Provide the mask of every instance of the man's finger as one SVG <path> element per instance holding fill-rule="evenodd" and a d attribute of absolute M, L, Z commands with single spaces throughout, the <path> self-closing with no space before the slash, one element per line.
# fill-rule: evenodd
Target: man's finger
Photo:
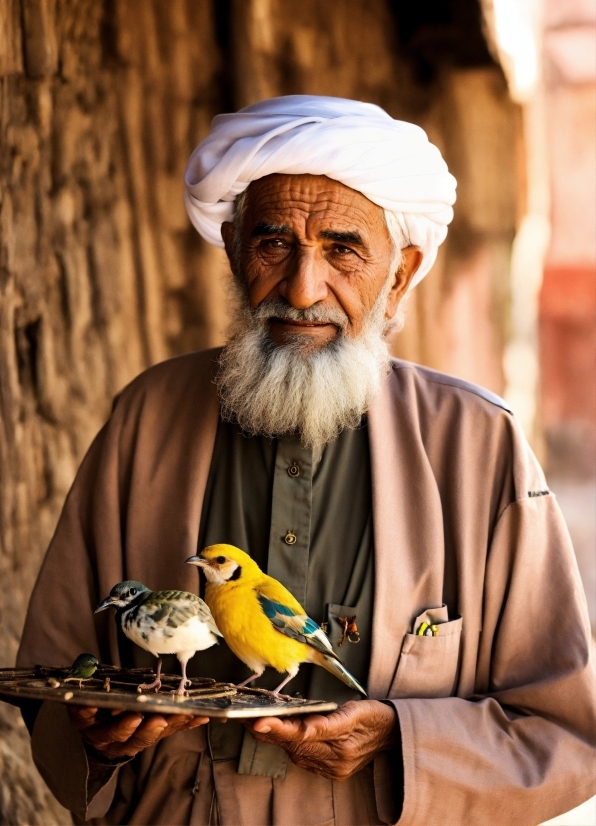
<path fill-rule="evenodd" d="M 209 723 L 209 717 L 198 717 L 196 716 L 191 718 L 186 727 L 190 729 Z M 225 723 L 227 722 L 227 718 L 223 718 L 222 722 Z"/>
<path fill-rule="evenodd" d="M 326 740 L 333 739 L 344 734 L 352 728 L 353 724 L 349 715 L 346 715 L 341 709 L 326 716 L 315 714 L 308 715 L 303 718 L 304 740 L 313 740 L 322 739 Z"/>
<path fill-rule="evenodd" d="M 133 733 L 126 745 L 128 749 L 141 750 L 156 745 L 160 740 L 179 732 L 202 725 L 208 722 L 208 717 L 195 717 L 188 715 L 152 715 Z"/>
<path fill-rule="evenodd" d="M 262 734 L 271 734 L 275 736 L 293 736 L 299 729 L 299 721 L 286 719 L 284 720 L 274 717 L 257 718 L 248 724 L 252 731 Z"/>
<path fill-rule="evenodd" d="M 268 735 L 278 738 L 307 740 L 324 739 L 334 727 L 334 722 L 330 723 L 325 716 L 311 714 L 300 718 L 282 719 L 273 717 L 267 718 L 260 718 L 254 722 L 252 727 L 255 733 Z"/>
<path fill-rule="evenodd" d="M 153 746 L 161 739 L 168 727 L 166 722 L 163 718 L 160 720 L 153 718 L 143 722 L 122 745 L 126 748 L 127 753 L 134 753 Z"/>
<path fill-rule="evenodd" d="M 344 736 L 352 730 L 357 709 L 348 706 L 326 716 L 318 714 L 305 715 L 304 717 L 279 719 L 275 717 L 259 718 L 251 723 L 246 723 L 246 726 L 256 738 L 264 741 L 281 745 L 335 740 Z"/>
<path fill-rule="evenodd" d="M 343 737 L 353 731 L 359 719 L 361 713 L 365 708 L 366 701 L 351 701 L 335 711 L 326 715 L 316 714 L 305 715 L 302 719 L 303 723 L 303 732 L 305 741 L 324 740 L 332 740 Z"/>
<path fill-rule="evenodd" d="M 95 716 L 98 712 L 98 708 L 94 707 L 78 706 L 68 706 L 68 708 L 75 712 L 80 716 L 84 718 L 91 717 Z"/>
<path fill-rule="evenodd" d="M 94 717 L 98 713 L 98 708 L 89 707 L 83 706 L 67 706 L 67 710 L 70 717 L 76 719 L 87 720 Z"/>
<path fill-rule="evenodd" d="M 95 723 L 98 711 L 98 708 L 93 708 L 81 706 L 67 706 L 67 712 L 70 720 L 75 727 L 81 731 L 82 731 L 91 726 Z"/>
<path fill-rule="evenodd" d="M 152 715 L 137 729 L 131 739 L 131 744 L 136 744 L 141 740 L 144 748 L 153 745 L 161 739 L 181 731 L 201 725 L 208 722 L 208 718 L 202 717 L 197 718 L 190 715 Z"/>
<path fill-rule="evenodd" d="M 208 723 L 210 718 L 206 717 L 198 717 L 190 715 L 167 715 L 165 718 L 168 724 L 168 728 L 172 730 L 172 734 L 175 731 L 187 730 Z"/>
<path fill-rule="evenodd" d="M 95 747 L 100 748 L 107 746 L 112 743 L 124 743 L 134 734 L 143 721 L 143 715 L 134 713 L 129 713 L 118 718 L 114 722 L 100 723 L 95 726 L 86 732 L 87 737 Z"/>

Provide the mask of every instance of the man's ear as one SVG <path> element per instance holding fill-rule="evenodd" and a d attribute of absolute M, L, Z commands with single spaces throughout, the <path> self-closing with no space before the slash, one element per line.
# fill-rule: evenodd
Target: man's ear
<path fill-rule="evenodd" d="M 221 234 L 227 256 L 231 264 L 233 260 L 233 245 L 234 227 L 232 222 L 227 222 L 227 221 L 221 224 Z"/>
<path fill-rule="evenodd" d="M 401 250 L 401 254 L 402 260 L 399 268 L 395 274 L 393 283 L 390 292 L 388 296 L 385 316 L 388 320 L 394 317 L 400 302 L 405 295 L 415 274 L 421 265 L 423 258 L 423 254 L 421 248 L 415 245 L 411 245 Z"/>

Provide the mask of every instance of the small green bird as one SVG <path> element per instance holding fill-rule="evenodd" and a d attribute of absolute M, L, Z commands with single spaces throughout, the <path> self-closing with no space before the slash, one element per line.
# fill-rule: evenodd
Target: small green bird
<path fill-rule="evenodd" d="M 349 672 L 335 653 L 329 640 L 317 623 L 308 617 L 304 609 L 290 592 L 278 581 L 263 573 L 251 557 L 232 545 L 218 544 L 204 549 L 200 555 L 191 557 L 185 562 L 201 567 L 207 577 L 206 601 L 223 633 L 224 638 L 233 653 L 254 672 L 241 686 L 262 675 L 267 665 L 282 673 L 287 672 L 287 676 L 275 690 L 276 695 L 297 674 L 301 664 L 307 662 L 317 664 L 336 676 L 351 688 L 366 696 L 365 690 Z"/>
<path fill-rule="evenodd" d="M 197 651 L 206 649 L 215 644 L 222 635 L 216 625 L 210 610 L 202 599 L 192 593 L 175 590 L 153 591 L 137 581 L 124 581 L 115 585 L 108 596 L 99 604 L 94 613 L 98 613 L 109 607 L 117 607 L 115 620 L 129 640 L 155 656 L 158 660 L 155 680 L 149 684 L 142 683 L 138 688 L 142 690 L 153 689 L 157 692 L 161 686 L 161 654 L 175 654 L 181 664 L 182 678 L 178 688 L 173 694 L 184 695 L 186 687 L 190 682 L 186 676 L 186 664 Z"/>
<path fill-rule="evenodd" d="M 81 653 L 74 661 L 67 676 L 63 682 L 75 681 L 79 683 L 79 689 L 83 681 L 91 679 L 95 673 L 99 664 L 99 660 L 94 655 L 87 653 Z"/>

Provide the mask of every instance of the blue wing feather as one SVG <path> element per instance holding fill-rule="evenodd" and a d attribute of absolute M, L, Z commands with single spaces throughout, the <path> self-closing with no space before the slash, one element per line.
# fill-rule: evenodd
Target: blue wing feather
<path fill-rule="evenodd" d="M 271 618 L 278 614 L 286 616 L 297 616 L 297 614 L 289 607 L 278 602 L 269 599 L 261 594 L 259 594 L 258 598 L 267 616 Z"/>
<path fill-rule="evenodd" d="M 326 636 L 316 622 L 304 614 L 298 614 L 290 607 L 269 599 L 262 594 L 258 594 L 258 599 L 265 614 L 270 620 L 275 629 L 287 636 L 305 643 L 326 655 L 337 659 L 337 655 L 333 651 L 331 644 Z"/>
<path fill-rule="evenodd" d="M 304 626 L 304 630 L 305 634 L 309 634 L 316 633 L 317 630 L 320 630 L 320 628 L 311 618 L 307 618 Z"/>
<path fill-rule="evenodd" d="M 258 599 L 264 612 L 269 619 L 274 619 L 276 615 L 277 611 L 276 606 L 274 602 L 261 595 L 258 595 Z"/>

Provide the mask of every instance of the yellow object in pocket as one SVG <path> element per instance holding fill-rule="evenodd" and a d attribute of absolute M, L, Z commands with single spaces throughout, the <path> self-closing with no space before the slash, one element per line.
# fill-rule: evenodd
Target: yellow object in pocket
<path fill-rule="evenodd" d="M 424 621 L 419 627 L 417 631 L 417 636 L 437 636 L 438 632 L 438 624 L 430 624 Z"/>
<path fill-rule="evenodd" d="M 457 692 L 462 624 L 462 617 L 449 620 L 447 606 L 422 610 L 415 618 L 412 625 L 412 633 L 405 635 L 394 679 L 388 696 L 393 699 L 404 698 L 433 698 L 454 696 Z"/>

